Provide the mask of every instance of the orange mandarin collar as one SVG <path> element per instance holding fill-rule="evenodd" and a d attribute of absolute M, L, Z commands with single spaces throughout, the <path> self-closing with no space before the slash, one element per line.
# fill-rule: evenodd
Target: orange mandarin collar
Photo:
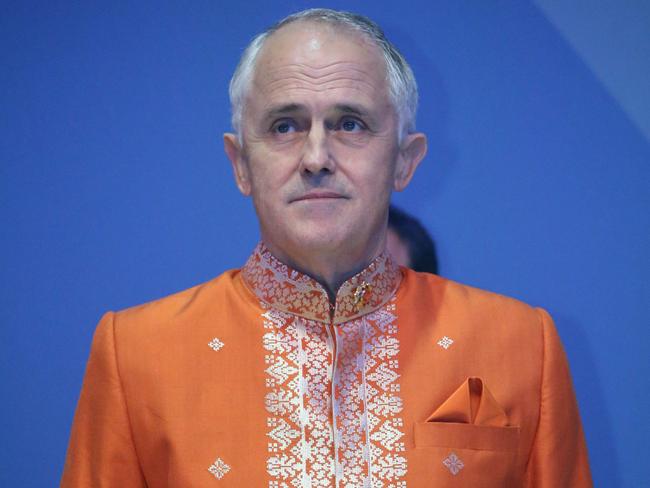
<path fill-rule="evenodd" d="M 243 280 L 261 301 L 274 308 L 309 319 L 321 322 L 330 322 L 330 304 L 327 292 L 317 281 L 307 275 L 291 268 L 274 257 L 261 242 L 255 249 L 242 269 Z M 332 320 L 333 324 L 339 324 L 367 314 L 379 308 L 391 299 L 401 280 L 401 272 L 388 253 L 384 251 L 362 271 L 345 281 L 338 290 Z"/>

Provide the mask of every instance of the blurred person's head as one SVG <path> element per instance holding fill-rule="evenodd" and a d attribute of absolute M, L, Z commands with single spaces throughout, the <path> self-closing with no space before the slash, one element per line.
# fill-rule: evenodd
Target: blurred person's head
<path fill-rule="evenodd" d="M 419 271 L 438 274 L 438 263 L 434 241 L 419 220 L 391 204 L 389 210 L 387 248 L 398 264 Z"/>

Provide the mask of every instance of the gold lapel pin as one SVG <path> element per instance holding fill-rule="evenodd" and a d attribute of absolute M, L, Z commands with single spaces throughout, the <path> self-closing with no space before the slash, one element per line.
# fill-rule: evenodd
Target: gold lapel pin
<path fill-rule="evenodd" d="M 355 289 L 353 299 L 354 297 L 354 302 L 355 306 L 359 309 L 363 308 L 365 306 L 366 294 L 369 294 L 372 288 L 373 287 L 365 281 Z"/>

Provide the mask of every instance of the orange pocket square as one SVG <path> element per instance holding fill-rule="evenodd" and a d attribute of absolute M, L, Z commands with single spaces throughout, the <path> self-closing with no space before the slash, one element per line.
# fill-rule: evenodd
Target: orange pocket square
<path fill-rule="evenodd" d="M 471 424 L 483 426 L 504 427 L 508 426 L 508 418 L 487 387 L 479 377 L 470 377 L 427 419 L 427 422 L 442 422 Z"/>
<path fill-rule="evenodd" d="M 518 486 L 516 461 L 519 445 L 520 428 L 509 424 L 509 420 L 505 412 L 480 378 L 470 377 L 463 382 L 434 412 L 425 422 L 417 422 L 414 427 L 414 459 L 424 464 L 428 463 L 427 486 L 507 487 Z"/>

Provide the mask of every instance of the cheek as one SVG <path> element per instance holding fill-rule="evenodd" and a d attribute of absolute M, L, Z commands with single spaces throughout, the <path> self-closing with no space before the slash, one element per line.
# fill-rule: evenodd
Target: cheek
<path fill-rule="evenodd" d="M 370 197 L 378 201 L 382 201 L 392 192 L 394 167 L 390 164 L 390 160 L 379 158 L 362 159 L 362 155 L 356 158 L 349 158 L 345 165 L 341 164 L 341 170 L 356 187 L 360 189 Z"/>
<path fill-rule="evenodd" d="M 251 185 L 251 192 L 254 203 L 258 211 L 265 212 L 273 211 L 280 208 L 285 202 L 287 196 L 291 194 L 291 189 L 295 187 L 293 183 L 295 176 L 295 172 L 288 161 L 275 158 L 269 156 L 265 158 L 259 157 L 249 159 L 249 166 Z"/>
<path fill-rule="evenodd" d="M 295 172 L 296 160 L 294 155 L 287 151 L 280 152 L 267 149 L 264 145 L 250 149 L 248 163 L 251 179 L 256 187 L 270 189 L 289 179 L 292 173 Z"/>
<path fill-rule="evenodd" d="M 338 140 L 334 140 L 331 149 L 333 155 L 339 162 L 343 162 L 346 168 L 357 173 L 362 173 L 368 178 L 382 179 L 385 181 L 392 180 L 394 173 L 398 153 L 396 144 L 392 142 L 392 138 L 386 137 L 373 137 L 366 135 L 369 140 L 364 143 L 357 146 L 352 144 L 347 141 L 344 143 Z"/>

